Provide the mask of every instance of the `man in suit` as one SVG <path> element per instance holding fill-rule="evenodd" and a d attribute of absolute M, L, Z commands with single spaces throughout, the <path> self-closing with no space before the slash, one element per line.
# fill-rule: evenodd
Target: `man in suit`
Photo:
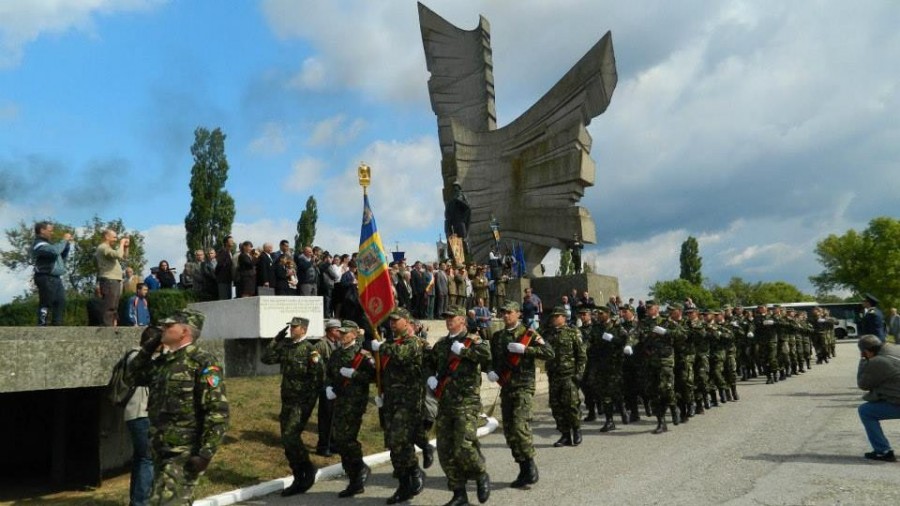
<path fill-rule="evenodd" d="M 877 336 L 880 341 L 884 343 L 886 338 L 885 333 L 884 317 L 878 306 L 879 300 L 872 295 L 868 293 L 864 295 L 863 305 L 865 309 L 864 315 L 860 327 L 860 334 L 865 335 L 869 334 Z"/>
<path fill-rule="evenodd" d="M 262 287 L 270 288 L 274 289 L 275 284 L 274 261 L 272 254 L 273 250 L 273 245 L 267 242 L 263 245 L 263 249 L 258 258 L 256 266 L 257 282 L 257 286 Z"/>

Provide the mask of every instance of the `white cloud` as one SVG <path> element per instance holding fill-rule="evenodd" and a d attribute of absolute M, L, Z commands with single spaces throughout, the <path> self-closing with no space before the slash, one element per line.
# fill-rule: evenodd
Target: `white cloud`
<path fill-rule="evenodd" d="M 249 150 L 253 153 L 263 155 L 275 155 L 283 153 L 286 150 L 287 144 L 284 131 L 284 126 L 275 122 L 269 122 L 263 125 L 263 130 L 258 137 L 252 140 L 249 146 Z"/>
<path fill-rule="evenodd" d="M 324 89 L 326 85 L 326 70 L 325 66 L 319 59 L 310 57 L 304 60 L 299 72 L 289 79 L 288 86 L 299 90 L 307 90 L 318 91 Z"/>
<path fill-rule="evenodd" d="M 362 118 L 357 118 L 348 123 L 345 115 L 339 114 L 316 123 L 308 141 L 309 145 L 316 147 L 323 146 L 342 146 L 347 144 L 356 138 L 365 126 L 365 122 Z"/>
<path fill-rule="evenodd" d="M 304 157 L 293 162 L 291 174 L 285 179 L 284 184 L 289 191 L 296 192 L 301 192 L 308 189 L 319 181 L 318 180 L 325 167 L 325 163 L 319 159 L 308 157 Z"/>
<path fill-rule="evenodd" d="M 756 245 L 750 246 L 737 253 L 732 255 L 726 260 L 725 265 L 731 267 L 741 266 L 746 264 L 751 261 L 764 263 L 769 267 L 776 267 L 795 259 L 799 257 L 803 252 L 796 247 L 782 243 L 774 243 L 776 244 Z"/>
<path fill-rule="evenodd" d="M 62 34 L 72 29 L 94 36 L 94 19 L 99 15 L 108 15 L 120 12 L 145 11 L 153 8 L 166 0 L 92 0 L 70 1 L 32 0 L 21 2 L 9 1 L 0 3 L 0 69 L 8 68 L 18 65 L 22 58 L 25 46 L 45 34 Z"/>

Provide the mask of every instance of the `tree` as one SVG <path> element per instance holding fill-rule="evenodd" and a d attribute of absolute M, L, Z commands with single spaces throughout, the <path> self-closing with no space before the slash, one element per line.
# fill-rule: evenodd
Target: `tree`
<path fill-rule="evenodd" d="M 301 213 L 300 217 L 297 223 L 297 233 L 294 238 L 296 252 L 301 252 L 304 246 L 313 246 L 316 233 L 317 213 L 317 204 L 315 199 L 311 194 L 307 200 L 305 209 Z"/>
<path fill-rule="evenodd" d="M 870 293 L 881 300 L 883 307 L 895 307 L 900 300 L 900 219 L 888 217 L 878 217 L 870 221 L 868 227 L 860 233 L 851 229 L 841 236 L 831 235 L 817 243 L 815 252 L 824 269 L 821 273 L 809 278 L 820 293 L 827 293 L 837 288 L 850 289 L 857 294 Z"/>
<path fill-rule="evenodd" d="M 556 276 L 565 276 L 569 275 L 574 274 L 574 264 L 571 253 L 571 250 L 567 248 L 561 250 L 560 257 L 560 261 Z"/>
<path fill-rule="evenodd" d="M 702 274 L 701 272 L 702 260 L 699 254 L 699 246 L 697 240 L 692 236 L 690 236 L 682 243 L 680 257 L 680 273 L 679 278 L 687 281 L 695 285 L 701 285 L 702 281 Z"/>
<path fill-rule="evenodd" d="M 225 153 L 224 141 L 226 137 L 218 127 L 211 132 L 199 126 L 194 132 L 195 141 L 191 148 L 194 162 L 191 172 L 190 189 L 192 198 L 189 212 L 185 218 L 187 253 L 189 259 L 193 258 L 192 251 L 199 249 L 207 250 L 220 245 L 226 236 L 230 234 L 235 215 L 234 200 L 224 188 L 228 175 L 229 166 Z"/>
<path fill-rule="evenodd" d="M 709 308 L 713 306 L 715 301 L 713 297 L 707 289 L 701 286 L 680 278 L 667 281 L 658 281 L 650 286 L 649 294 L 660 304 L 669 304 L 674 302 L 683 303 L 687 298 L 691 298 L 696 305 L 701 308 Z"/>
<path fill-rule="evenodd" d="M 783 303 L 794 302 L 815 301 L 815 297 L 803 293 L 792 284 L 782 281 L 776 281 L 774 282 L 761 282 L 754 285 L 752 304 Z"/>
<path fill-rule="evenodd" d="M 53 242 L 60 240 L 65 233 L 72 233 L 73 243 L 67 263 L 67 272 L 63 280 L 70 289 L 83 293 L 90 293 L 96 284 L 97 267 L 94 255 L 97 247 L 102 240 L 103 231 L 109 228 L 115 231 L 121 237 L 129 237 L 131 241 L 129 256 L 123 267 L 132 267 L 137 274 L 142 271 L 146 263 L 144 256 L 143 235 L 135 231 L 128 232 L 121 219 L 105 221 L 95 216 L 80 229 L 67 224 L 52 222 L 54 226 Z M 11 248 L 0 252 L 0 263 L 10 271 L 20 271 L 32 267 L 31 250 L 34 238 L 34 227 L 20 220 L 17 226 L 4 231 Z"/>

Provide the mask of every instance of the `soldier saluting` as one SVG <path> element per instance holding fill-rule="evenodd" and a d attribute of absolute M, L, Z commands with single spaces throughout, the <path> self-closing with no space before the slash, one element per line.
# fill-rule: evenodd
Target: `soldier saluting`
<path fill-rule="evenodd" d="M 501 389 L 500 394 L 504 435 L 513 457 L 520 467 L 520 472 L 510 486 L 514 488 L 525 488 L 529 485 L 537 483 L 539 476 L 534 459 L 535 452 L 532 432 L 530 424 L 533 411 L 533 398 L 535 391 L 535 358 L 547 360 L 554 358 L 554 350 L 534 331 L 523 326 L 520 321 L 521 310 L 518 302 L 510 301 L 502 309 L 505 328 L 494 334 L 491 344 L 492 370 L 488 374 L 489 381 L 500 383 Z"/>

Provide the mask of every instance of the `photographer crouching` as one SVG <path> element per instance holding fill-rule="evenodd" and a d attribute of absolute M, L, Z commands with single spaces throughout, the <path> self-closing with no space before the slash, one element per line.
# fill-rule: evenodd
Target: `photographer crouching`
<path fill-rule="evenodd" d="M 861 357 L 857 376 L 858 388 L 868 391 L 862 396 L 866 402 L 859 406 L 858 413 L 874 451 L 865 453 L 865 458 L 875 460 L 893 462 L 897 460 L 880 424 L 880 420 L 900 419 L 900 346 L 882 343 L 876 335 L 863 335 L 858 341 Z"/>

